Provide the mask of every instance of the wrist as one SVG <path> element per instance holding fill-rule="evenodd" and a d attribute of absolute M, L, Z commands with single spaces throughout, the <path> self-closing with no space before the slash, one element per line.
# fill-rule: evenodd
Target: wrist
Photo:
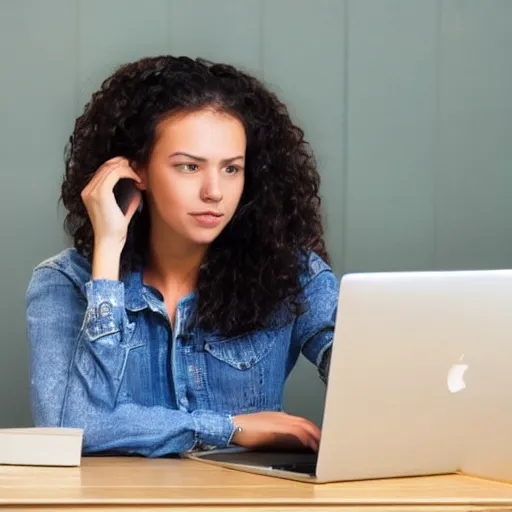
<path fill-rule="evenodd" d="M 230 419 L 232 419 L 233 429 L 230 442 L 233 444 L 239 444 L 237 441 L 239 440 L 241 435 L 242 435 L 243 429 L 241 425 L 239 423 L 236 416 L 235 416 Z"/>
<path fill-rule="evenodd" d="M 94 245 L 92 267 L 92 279 L 104 279 L 119 280 L 120 260 L 122 248 L 119 244 L 104 242 L 100 242 Z"/>

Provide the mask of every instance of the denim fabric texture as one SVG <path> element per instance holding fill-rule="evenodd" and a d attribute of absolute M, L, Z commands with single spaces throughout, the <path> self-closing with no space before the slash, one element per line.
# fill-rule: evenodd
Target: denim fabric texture
<path fill-rule="evenodd" d="M 80 427 L 84 429 L 84 453 L 108 451 L 154 457 L 200 449 L 229 446 L 234 430 L 233 415 L 268 410 L 283 411 L 283 394 L 285 381 L 301 353 L 318 368 L 321 378 L 326 379 L 333 335 L 339 288 L 339 282 L 327 264 L 316 253 L 310 253 L 305 271 L 300 277 L 308 311 L 289 322 L 245 335 L 227 338 L 215 332 L 206 332 L 192 324 L 196 296 L 193 292 L 178 302 L 174 324 L 171 326 L 162 295 L 154 288 L 143 283 L 141 271 L 132 272 L 121 280 L 91 280 L 91 264 L 74 249 L 67 249 L 38 265 L 34 271 L 26 295 L 26 319 L 31 358 L 31 399 L 33 419 L 36 426 Z"/>

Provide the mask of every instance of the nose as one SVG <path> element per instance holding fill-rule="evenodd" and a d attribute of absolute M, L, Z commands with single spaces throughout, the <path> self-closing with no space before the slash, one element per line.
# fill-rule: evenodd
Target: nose
<path fill-rule="evenodd" d="M 206 202 L 220 202 L 223 196 L 221 188 L 220 178 L 219 173 L 215 170 L 204 173 L 204 177 L 201 189 L 201 199 Z"/>

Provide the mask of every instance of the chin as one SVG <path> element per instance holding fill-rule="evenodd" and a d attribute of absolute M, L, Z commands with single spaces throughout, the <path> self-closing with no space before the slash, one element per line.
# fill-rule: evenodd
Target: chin
<path fill-rule="evenodd" d="M 214 231 L 216 232 L 212 232 L 201 234 L 196 234 L 189 237 L 190 241 L 191 241 L 196 244 L 201 245 L 209 245 L 214 242 L 215 239 L 220 235 L 221 231 Z"/>

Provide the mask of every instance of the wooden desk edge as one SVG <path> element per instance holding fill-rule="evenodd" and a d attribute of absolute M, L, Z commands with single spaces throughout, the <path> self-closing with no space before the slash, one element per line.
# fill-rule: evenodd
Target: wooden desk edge
<path fill-rule="evenodd" d="M 403 510 L 403 506 L 419 508 L 424 507 L 430 508 L 446 506 L 452 508 L 461 507 L 465 510 L 471 507 L 476 507 L 480 509 L 500 509 L 512 512 L 512 499 L 499 498 L 479 499 L 445 498 L 437 499 L 397 499 L 379 500 L 357 499 L 338 499 L 316 498 L 312 501 L 308 500 L 278 499 L 237 499 L 233 500 L 221 499 L 171 500 L 173 499 L 145 498 L 105 498 L 83 499 L 30 499 L 0 500 L 0 506 L 42 506 L 86 506 L 95 505 L 114 506 L 118 505 L 127 506 L 172 506 L 203 507 L 221 506 L 230 508 L 235 507 L 282 506 L 297 507 L 340 507 L 344 508 L 353 507 L 375 508 L 390 507 L 396 507 Z"/>

